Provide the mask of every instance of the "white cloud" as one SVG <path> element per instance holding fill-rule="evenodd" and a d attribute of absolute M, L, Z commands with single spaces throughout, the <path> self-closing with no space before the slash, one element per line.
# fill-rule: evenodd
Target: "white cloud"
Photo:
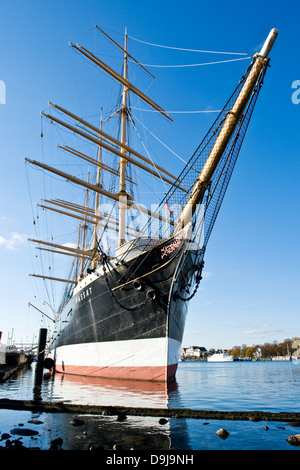
<path fill-rule="evenodd" d="M 0 247 L 2 246 L 7 249 L 10 250 L 14 250 L 18 248 L 25 243 L 27 239 L 27 235 L 18 233 L 16 232 L 12 232 L 9 237 L 6 238 L 2 236 L 0 236 Z"/>
<path fill-rule="evenodd" d="M 243 334 L 248 335 L 262 335 L 272 333 L 278 333 L 282 332 L 282 330 L 269 327 L 268 325 L 257 328 L 252 330 L 244 331 Z"/>
<path fill-rule="evenodd" d="M 78 248 L 76 244 L 71 242 L 69 243 L 65 243 L 61 246 L 77 249 Z"/>

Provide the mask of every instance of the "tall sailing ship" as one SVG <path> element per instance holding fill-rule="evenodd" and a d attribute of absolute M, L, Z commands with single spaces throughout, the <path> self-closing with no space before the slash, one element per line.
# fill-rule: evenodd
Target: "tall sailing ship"
<path fill-rule="evenodd" d="M 35 239 L 30 240 L 41 250 L 73 257 L 72 270 L 69 279 L 61 279 L 41 274 L 32 274 L 32 276 L 64 282 L 66 286 L 52 335 L 48 342 L 47 362 L 56 372 L 97 377 L 168 382 L 175 378 L 189 301 L 196 294 L 202 275 L 206 246 L 226 190 L 269 63 L 269 53 L 278 34 L 277 29 L 272 29 L 260 52 L 254 55 L 250 64 L 234 91 L 201 143 L 177 177 L 128 145 L 128 124 L 133 123 L 128 97 L 133 94 L 167 119 L 171 120 L 167 112 L 130 82 L 128 76 L 128 61 L 135 63 L 149 73 L 128 51 L 126 33 L 123 47 L 119 45 L 102 30 L 96 26 L 123 53 L 123 74 L 118 73 L 83 46 L 69 44 L 82 56 L 122 85 L 121 105 L 116 113 L 121 121 L 119 140 L 103 130 L 103 123 L 98 127 L 58 105 L 49 102 L 53 114 L 42 113 L 44 118 L 96 146 L 99 155 L 95 158 L 67 145 L 61 146 L 63 151 L 88 163 L 96 169 L 95 181 L 82 179 L 42 162 L 26 159 L 28 163 L 36 166 L 84 189 L 86 193 L 85 205 L 81 205 L 59 199 L 44 200 L 42 207 L 79 221 L 78 241 L 76 247 Z M 152 210 L 136 202 L 131 189 L 134 183 L 131 167 L 157 177 L 166 185 L 167 191 L 156 209 Z M 104 184 L 103 173 L 112 175 L 119 183 L 118 191 L 110 191 Z M 128 224 L 128 215 L 133 210 L 143 215 L 144 224 L 137 226 Z M 103 236 L 109 230 L 117 234 L 117 247 L 104 246 Z M 104 149 L 118 162 L 119 168 L 107 165 L 101 157 Z M 87 243 L 87 227 L 92 227 L 92 239 Z M 90 208 L 89 197 L 92 193 L 94 205 Z M 103 211 L 102 200 L 109 202 Z M 107 207 L 117 208 L 117 212 L 107 210 Z"/>

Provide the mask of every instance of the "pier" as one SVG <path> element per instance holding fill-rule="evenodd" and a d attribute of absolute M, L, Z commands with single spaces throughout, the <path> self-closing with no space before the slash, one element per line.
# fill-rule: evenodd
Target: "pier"
<path fill-rule="evenodd" d="M 15 344 L 11 346 L 6 346 L 0 365 L 0 383 L 5 381 L 9 379 L 12 375 L 19 371 L 31 363 L 35 356 L 37 348 L 37 344 L 25 344 Z"/>
<path fill-rule="evenodd" d="M 269 421 L 292 422 L 300 423 L 300 412 L 270 412 L 255 410 L 257 411 L 230 411 L 198 410 L 182 408 L 157 408 L 135 407 L 113 406 L 79 405 L 61 402 L 50 402 L 35 400 L 14 400 L 13 399 L 0 399 L 0 409 L 7 409 L 29 411 L 34 412 L 61 413 L 118 416 L 146 416 L 172 418 L 183 418 L 204 419 L 223 420 L 254 421 Z"/>

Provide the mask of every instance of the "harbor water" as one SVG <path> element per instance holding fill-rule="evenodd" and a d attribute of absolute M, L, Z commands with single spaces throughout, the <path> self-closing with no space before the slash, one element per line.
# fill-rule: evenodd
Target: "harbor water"
<path fill-rule="evenodd" d="M 300 396 L 300 363 L 292 361 L 286 362 L 236 362 L 228 363 L 186 362 L 179 363 L 176 380 L 167 387 L 163 384 L 147 382 L 95 379 L 57 374 L 53 376 L 45 374 L 39 392 L 41 401 L 60 403 L 62 412 L 53 413 L 9 410 L 0 408 L 0 431 L 2 437 L 5 433 L 10 435 L 10 441 L 18 439 L 26 447 L 44 450 L 50 448 L 53 441 L 60 442 L 58 447 L 67 450 L 112 449 L 136 450 L 299 450 L 300 448 L 289 444 L 286 439 L 291 435 L 300 434 L 300 422 L 249 421 L 182 418 L 168 418 L 162 423 L 165 408 L 179 409 L 233 411 L 299 412 Z M 86 405 L 161 408 L 161 416 L 128 416 L 123 419 L 116 416 L 84 414 L 75 416 L 64 412 L 63 405 L 68 403 Z M 34 387 L 35 363 L 30 367 L 0 385 L 0 399 L 32 400 L 37 397 Z M 227 439 L 221 439 L 216 433 L 221 427 L 229 433 Z M 7 440 L 1 439 L 0 445 L 5 446 Z"/>

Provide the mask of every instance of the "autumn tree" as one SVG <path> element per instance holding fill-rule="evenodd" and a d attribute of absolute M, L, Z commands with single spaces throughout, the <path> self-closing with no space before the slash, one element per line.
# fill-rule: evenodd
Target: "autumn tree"
<path fill-rule="evenodd" d="M 230 351 L 229 349 L 229 354 L 235 356 L 233 357 L 238 358 L 241 354 L 241 348 L 238 346 L 234 346 Z"/>

